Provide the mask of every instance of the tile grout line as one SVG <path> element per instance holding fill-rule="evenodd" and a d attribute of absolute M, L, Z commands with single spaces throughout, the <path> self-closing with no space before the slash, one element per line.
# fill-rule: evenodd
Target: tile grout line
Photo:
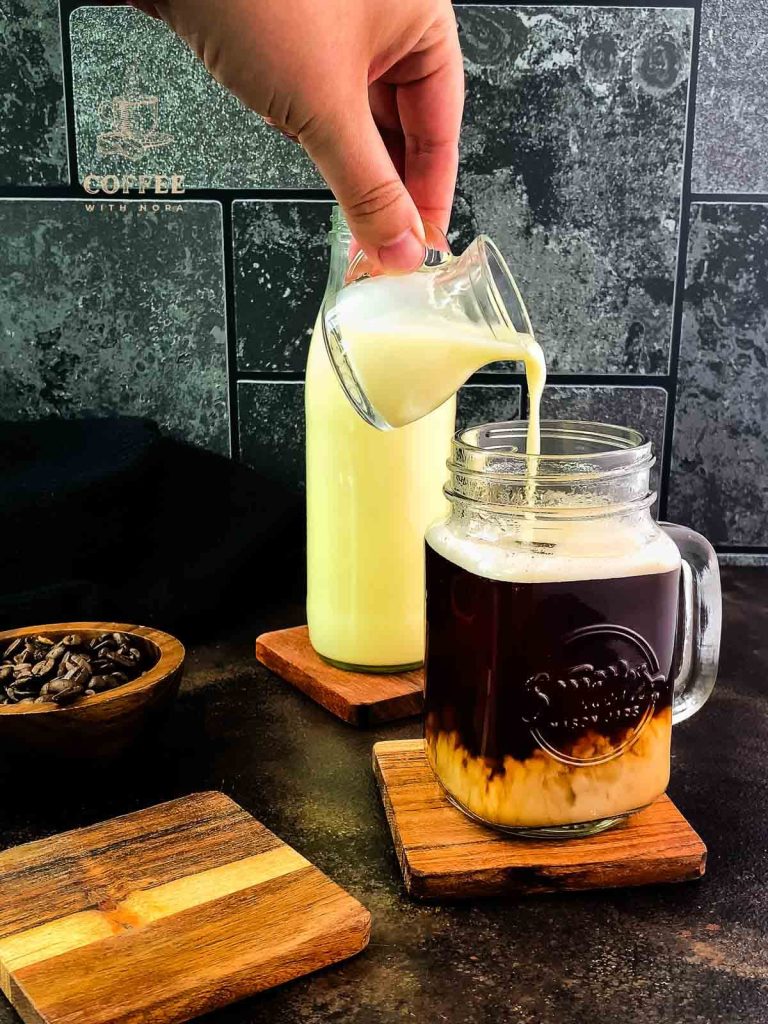
<path fill-rule="evenodd" d="M 698 0 L 571 0 L 565 0 L 559 3 L 554 0 L 532 0 L 486 0 L 452 0 L 453 6 L 460 7 L 483 7 L 487 6 L 515 8 L 546 7 L 581 7 L 610 9 L 615 8 L 624 9 L 628 8 L 671 9 L 681 9 L 692 8 Z"/>
<path fill-rule="evenodd" d="M 78 173 L 74 95 L 74 79 L 72 67 L 69 11 L 65 3 L 60 3 L 58 8 L 61 45 L 62 73 L 62 87 L 63 93 L 69 179 L 68 186 L 53 188 L 54 193 L 62 192 L 64 197 L 71 197 L 73 188 L 77 187 Z M 29 187 L 32 194 L 29 198 L 34 198 L 34 187 Z"/>
<path fill-rule="evenodd" d="M 681 340 L 691 206 L 691 182 L 695 127 L 695 118 L 701 20 L 701 0 L 697 0 L 694 10 L 690 56 L 690 72 L 686 110 L 686 122 L 679 216 L 678 243 L 673 300 L 673 311 L 668 370 L 669 376 L 664 435 L 664 447 L 660 477 L 659 518 L 663 520 L 667 517 L 671 476 Z"/>
<path fill-rule="evenodd" d="M 768 193 L 733 193 L 729 192 L 717 193 L 701 193 L 691 192 L 691 202 L 709 205 L 768 205 Z"/>
<path fill-rule="evenodd" d="M 228 404 L 229 410 L 229 429 L 231 458 L 236 461 L 240 461 L 239 410 L 237 388 L 238 379 L 237 366 L 237 326 L 236 322 L 234 277 L 235 271 L 235 258 L 231 201 L 223 201 L 221 205 L 222 211 L 222 227 L 224 254 L 224 285 L 226 328 Z"/>
<path fill-rule="evenodd" d="M 547 386 L 557 386 L 599 388 L 668 389 L 671 377 L 664 375 L 601 374 L 552 374 L 547 377 Z M 304 379 L 304 370 L 255 370 L 235 370 L 236 379 L 242 382 L 255 381 L 266 382 L 295 381 Z M 466 385 L 496 386 L 500 388 L 511 387 L 519 387 L 525 385 L 525 377 L 523 373 L 505 373 L 479 372 L 468 379 Z"/>
<path fill-rule="evenodd" d="M 260 202 L 298 202 L 311 203 L 322 202 L 329 203 L 335 201 L 329 190 L 323 189 L 314 190 L 305 188 L 234 188 L 230 189 L 215 187 L 206 188 L 190 187 L 185 189 L 180 200 L 213 201 L 223 202 L 241 200 Z M 134 197 L 146 200 L 146 196 L 140 197 L 135 187 L 129 193 L 89 195 L 76 180 L 70 185 L 52 185 L 46 186 L 24 185 L 0 185 L 0 198 L 84 198 L 97 201 L 122 201 Z"/>

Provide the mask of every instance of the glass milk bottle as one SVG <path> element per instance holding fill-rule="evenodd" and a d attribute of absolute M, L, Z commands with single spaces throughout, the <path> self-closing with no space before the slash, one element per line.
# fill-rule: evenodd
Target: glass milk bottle
<path fill-rule="evenodd" d="M 315 650 L 326 660 L 343 668 L 377 672 L 401 671 L 421 665 L 424 658 L 424 532 L 433 521 L 446 514 L 447 503 L 442 490 L 447 475 L 446 464 L 455 423 L 455 395 L 420 421 L 384 433 L 365 422 L 348 401 L 330 364 L 318 318 L 311 338 L 306 377 L 307 541 L 307 609 L 310 640 Z M 347 269 L 351 236 L 339 208 L 333 208 L 328 290 L 340 288 Z"/>

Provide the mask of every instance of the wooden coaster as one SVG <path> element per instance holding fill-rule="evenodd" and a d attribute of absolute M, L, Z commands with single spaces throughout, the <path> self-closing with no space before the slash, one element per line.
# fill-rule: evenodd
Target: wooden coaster
<path fill-rule="evenodd" d="M 592 837 L 564 840 L 512 839 L 472 821 L 449 802 L 427 762 L 423 739 L 379 742 L 373 747 L 373 764 L 408 894 L 420 899 L 461 898 L 493 895 L 511 891 L 534 893 L 629 886 L 694 879 L 704 875 L 707 847 L 667 796 L 610 830 Z"/>
<path fill-rule="evenodd" d="M 423 708 L 423 669 L 397 674 L 377 674 L 346 671 L 328 664 L 319 657 L 311 646 L 307 626 L 301 626 L 263 634 L 256 639 L 256 657 L 265 666 L 345 722 L 360 727 L 419 715 Z"/>
<path fill-rule="evenodd" d="M 359 953 L 369 940 L 370 915 L 364 907 L 222 793 L 197 794 L 90 827 L 11 849 L 0 854 L 0 986 L 24 1021 L 33 1024 L 165 1024 L 183 1021 Z"/>

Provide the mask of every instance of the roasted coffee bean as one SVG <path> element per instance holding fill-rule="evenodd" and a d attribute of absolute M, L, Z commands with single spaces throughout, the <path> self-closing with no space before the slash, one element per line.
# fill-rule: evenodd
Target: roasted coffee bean
<path fill-rule="evenodd" d="M 31 670 L 31 675 L 42 679 L 52 674 L 56 669 L 56 661 L 49 657 L 37 662 Z"/>
<path fill-rule="evenodd" d="M 85 666 L 78 666 L 67 673 L 67 679 L 74 685 L 83 688 L 86 686 L 91 678 L 91 672 L 89 667 Z"/>
<path fill-rule="evenodd" d="M 0 684 L 10 682 L 14 676 L 14 670 L 12 666 L 8 665 L 0 665 Z"/>
<path fill-rule="evenodd" d="M 65 654 L 66 648 L 63 644 L 59 642 L 50 648 L 48 656 L 53 659 L 58 661 Z"/>
<path fill-rule="evenodd" d="M 132 667 L 134 663 L 130 657 L 118 651 L 107 651 L 105 657 L 111 661 L 124 667 Z"/>
<path fill-rule="evenodd" d="M 90 641 L 90 647 L 95 650 L 100 649 L 106 645 L 110 646 L 114 646 L 115 642 L 112 633 L 103 633 Z"/>
<path fill-rule="evenodd" d="M 19 685 L 6 688 L 6 696 L 11 703 L 17 703 L 28 696 L 36 697 L 38 693 L 38 686 Z"/>
<path fill-rule="evenodd" d="M 17 638 L 12 641 L 6 649 L 3 655 L 3 660 L 7 660 L 20 651 L 24 644 L 24 638 Z"/>
<path fill-rule="evenodd" d="M 61 642 L 65 647 L 70 648 L 81 646 L 82 640 L 80 634 L 75 633 L 71 633 L 62 638 Z"/>
<path fill-rule="evenodd" d="M 7 693 L 13 692 L 17 695 L 23 695 L 32 694 L 36 696 L 39 691 L 42 682 L 32 676 L 28 676 L 23 678 L 15 680 L 11 685 L 5 688 Z"/>
<path fill-rule="evenodd" d="M 105 691 L 111 688 L 111 682 L 108 676 L 100 674 L 92 676 L 89 685 L 94 692 L 100 692 Z"/>
<path fill-rule="evenodd" d="M 51 639 L 42 635 L 38 635 L 33 638 L 33 642 L 38 646 L 49 648 L 54 646 L 54 641 Z"/>
<path fill-rule="evenodd" d="M 73 685 L 66 689 L 54 695 L 53 700 L 56 704 L 63 706 L 73 702 L 83 695 L 85 691 L 83 687 Z"/>
<path fill-rule="evenodd" d="M 71 687 L 71 681 L 62 677 L 56 677 L 43 685 L 40 691 L 40 696 L 50 698 L 52 698 L 55 694 Z"/>

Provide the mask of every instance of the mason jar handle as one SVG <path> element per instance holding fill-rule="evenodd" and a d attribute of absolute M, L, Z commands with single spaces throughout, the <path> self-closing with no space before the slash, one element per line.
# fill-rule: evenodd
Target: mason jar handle
<path fill-rule="evenodd" d="M 673 701 L 673 723 L 684 721 L 700 709 L 712 693 L 717 675 L 722 619 L 722 605 L 720 579 L 717 557 L 713 547 L 704 537 L 688 528 L 668 523 L 659 523 L 678 548 L 682 557 L 679 611 L 676 642 L 677 656 L 677 674 L 674 680 Z"/>

